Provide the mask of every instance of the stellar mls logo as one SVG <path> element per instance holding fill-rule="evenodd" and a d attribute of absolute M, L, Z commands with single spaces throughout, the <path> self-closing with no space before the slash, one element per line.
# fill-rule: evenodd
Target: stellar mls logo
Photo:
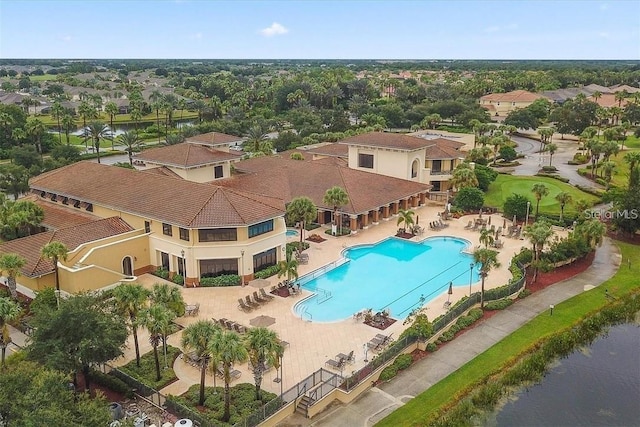
<path fill-rule="evenodd" d="M 606 210 L 603 209 L 599 210 L 587 210 L 583 212 L 584 217 L 588 219 L 595 219 L 606 220 L 619 219 L 621 218 L 629 220 L 636 220 L 640 218 L 640 213 L 637 209 L 611 210 Z"/>

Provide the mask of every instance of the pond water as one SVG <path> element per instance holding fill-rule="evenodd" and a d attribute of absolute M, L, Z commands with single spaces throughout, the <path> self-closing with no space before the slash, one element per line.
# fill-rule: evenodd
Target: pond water
<path fill-rule="evenodd" d="M 519 392 L 487 420 L 487 426 L 634 426 L 640 426 L 640 326 L 633 324 L 626 324 L 611 328 L 608 333 L 595 341 L 591 347 L 579 350 L 562 360 L 550 370 L 541 383 Z"/>

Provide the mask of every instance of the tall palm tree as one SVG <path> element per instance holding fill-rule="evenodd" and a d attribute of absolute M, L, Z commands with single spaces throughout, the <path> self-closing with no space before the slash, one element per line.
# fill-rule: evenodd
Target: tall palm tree
<path fill-rule="evenodd" d="M 336 226 L 338 225 L 337 219 L 337 212 L 340 207 L 346 205 L 349 201 L 348 195 L 344 189 L 338 186 L 335 186 L 326 190 L 326 191 L 323 197 L 323 203 L 333 207 L 333 225 Z M 342 222 L 340 218 L 339 225 L 339 234 L 343 233 L 342 232 L 341 227 Z"/>
<path fill-rule="evenodd" d="M 0 271 L 7 276 L 8 286 L 13 300 L 17 299 L 17 289 L 16 278 L 21 275 L 21 270 L 26 264 L 26 259 L 15 253 L 4 253 L 0 258 Z"/>
<path fill-rule="evenodd" d="M 163 305 L 174 312 L 178 316 L 182 316 L 184 313 L 184 300 L 180 288 L 176 285 L 165 283 L 154 283 L 150 297 L 153 303 Z"/>
<path fill-rule="evenodd" d="M 625 154 L 624 159 L 629 165 L 629 181 L 628 188 L 630 189 L 634 187 L 640 183 L 640 151 L 636 151 L 634 152 L 630 152 Z"/>
<path fill-rule="evenodd" d="M 539 210 L 539 204 L 540 202 L 543 197 L 549 194 L 549 190 L 545 185 L 540 183 L 535 183 L 532 188 L 532 191 L 536 199 L 536 219 L 537 221 Z"/>
<path fill-rule="evenodd" d="M 109 117 L 109 121 L 110 129 L 112 133 L 112 135 L 115 131 L 113 123 L 115 118 L 119 111 L 118 106 L 113 102 L 109 102 L 105 104 L 105 111 Z M 113 138 L 110 140 L 112 141 L 112 145 L 111 149 L 113 150 L 114 149 L 113 144 Z"/>
<path fill-rule="evenodd" d="M 609 190 L 610 186 L 610 183 L 612 179 L 613 172 L 617 165 L 617 163 L 613 161 L 605 161 L 602 165 L 602 170 L 606 184 L 606 190 Z"/>
<path fill-rule="evenodd" d="M 60 242 L 56 241 L 52 241 L 43 247 L 41 251 L 42 256 L 48 259 L 52 260 L 54 266 L 55 282 L 56 290 L 59 296 L 60 289 L 58 269 L 58 261 L 61 259 L 66 262 L 69 250 L 66 245 Z"/>
<path fill-rule="evenodd" d="M 139 322 L 150 332 L 150 342 L 153 348 L 156 371 L 156 380 L 160 381 L 161 377 L 160 366 L 158 351 L 158 346 L 165 341 L 164 335 L 175 317 L 174 313 L 163 305 L 159 304 L 154 304 L 149 308 L 141 312 Z"/>
<path fill-rule="evenodd" d="M 118 136 L 118 142 L 125 146 L 125 150 L 128 154 L 130 165 L 133 165 L 132 154 L 140 150 L 143 146 L 142 141 L 136 132 L 131 132 L 127 131 Z"/>
<path fill-rule="evenodd" d="M 494 232 L 490 229 L 484 228 L 486 229 L 481 230 L 479 241 L 480 243 L 485 245 L 485 248 L 488 248 L 488 246 L 494 243 Z"/>
<path fill-rule="evenodd" d="M 313 221 L 317 216 L 317 208 L 311 199 L 303 196 L 294 198 L 286 207 L 286 214 L 287 218 L 290 223 L 301 223 L 300 232 L 300 240 L 299 251 L 302 251 L 303 233 L 306 223 Z"/>
<path fill-rule="evenodd" d="M 606 233 L 607 229 L 603 223 L 596 219 L 591 219 L 584 222 L 576 229 L 576 233 L 582 235 L 589 244 L 592 249 L 595 249 L 596 246 L 600 246 Z"/>
<path fill-rule="evenodd" d="M 549 152 L 550 156 L 549 161 L 549 166 L 552 166 L 552 160 L 553 156 L 557 150 L 558 148 L 559 147 L 555 144 L 551 143 L 552 144 L 548 144 L 545 148 L 545 151 Z"/>
<path fill-rule="evenodd" d="M 4 368 L 5 364 L 6 348 L 11 342 L 10 330 L 7 323 L 17 318 L 21 311 L 21 309 L 18 303 L 13 301 L 8 298 L 0 298 L 0 338 L 1 360 L 1 367 Z"/>
<path fill-rule="evenodd" d="M 124 283 L 113 289 L 113 295 L 118 309 L 121 314 L 128 317 L 130 326 L 134 339 L 134 344 L 136 355 L 136 363 L 139 368 L 140 364 L 140 355 L 137 331 L 137 319 L 140 312 L 145 308 L 150 292 L 139 284 L 135 283 Z"/>
<path fill-rule="evenodd" d="M 204 405 L 205 397 L 205 386 L 206 372 L 211 358 L 210 347 L 212 341 L 217 333 L 220 332 L 220 327 L 210 320 L 201 320 L 188 326 L 183 330 L 181 343 L 186 352 L 193 352 L 200 364 L 201 374 L 200 381 L 199 404 L 200 406 Z"/>
<path fill-rule="evenodd" d="M 70 143 L 70 138 L 69 136 L 71 131 L 75 131 L 77 128 L 75 121 L 75 120 L 71 114 L 65 114 L 62 118 L 61 120 L 62 128 L 64 131 L 66 138 L 66 142 L 68 146 Z"/>
<path fill-rule="evenodd" d="M 61 138 L 62 132 L 61 123 L 61 119 L 65 112 L 65 111 L 60 102 L 56 101 L 52 104 L 51 109 L 51 115 L 57 122 L 57 127 L 59 138 L 60 145 L 62 142 Z"/>
<path fill-rule="evenodd" d="M 229 386 L 231 379 L 230 375 L 231 369 L 234 363 L 242 363 L 248 360 L 248 353 L 241 339 L 237 333 L 230 331 L 218 331 L 215 335 L 210 344 L 209 349 L 213 359 L 221 364 L 223 372 L 223 378 L 225 383 L 224 392 L 224 413 L 221 421 L 227 422 L 230 418 L 230 399 Z"/>
<path fill-rule="evenodd" d="M 42 145 L 41 141 L 46 132 L 46 127 L 42 121 L 34 117 L 27 118 L 27 121 L 25 127 L 27 134 L 33 138 L 35 145 L 37 149 L 38 153 L 42 155 Z"/>
<path fill-rule="evenodd" d="M 450 183 L 453 187 L 457 190 L 468 187 L 478 187 L 478 182 L 477 177 L 473 169 L 472 170 L 468 163 L 461 163 L 454 169 Z"/>
<path fill-rule="evenodd" d="M 258 124 L 254 124 L 248 129 L 246 144 L 249 150 L 253 152 L 259 152 L 262 143 L 268 138 L 262 126 Z"/>
<path fill-rule="evenodd" d="M 405 227 L 405 229 L 411 230 L 413 225 L 415 224 L 415 221 L 413 217 L 415 214 L 415 212 L 411 210 L 404 209 L 400 209 L 398 213 L 397 225 L 399 226 L 404 223 Z"/>
<path fill-rule="evenodd" d="M 295 278 L 296 279 L 300 276 L 297 270 L 298 266 L 298 261 L 289 257 L 285 260 L 281 260 L 278 264 L 278 277 L 286 276 L 289 281 Z"/>
<path fill-rule="evenodd" d="M 497 259 L 498 252 L 494 250 L 483 248 L 474 251 L 473 256 L 475 263 L 481 265 L 480 269 L 481 281 L 481 309 L 484 305 L 485 280 L 489 272 L 494 268 L 499 268 L 500 264 Z"/>
<path fill-rule="evenodd" d="M 100 163 L 100 144 L 102 139 L 106 139 L 108 140 L 112 139 L 112 133 L 108 126 L 104 123 L 99 121 L 93 121 L 84 129 L 84 138 L 91 139 L 96 150 L 98 163 Z"/>
<path fill-rule="evenodd" d="M 564 209 L 566 205 L 572 202 L 572 195 L 566 192 L 561 192 L 556 195 L 555 200 L 559 202 L 561 210 L 560 219 L 561 224 L 563 221 Z"/>
<path fill-rule="evenodd" d="M 540 266 L 542 252 L 546 244 L 553 234 L 550 224 L 544 221 L 536 221 L 535 223 L 525 228 L 525 237 L 527 237 L 532 244 L 532 249 L 534 256 L 533 264 L 534 268 L 534 272 L 532 281 L 536 283 L 538 271 Z"/>
<path fill-rule="evenodd" d="M 267 365 L 273 366 L 277 369 L 279 368 L 280 358 L 282 356 L 284 349 L 276 333 L 268 328 L 260 327 L 250 329 L 245 337 L 250 365 L 254 378 L 256 389 L 256 400 L 261 400 L 260 388 L 264 372 L 266 371 Z"/>
<path fill-rule="evenodd" d="M 160 133 L 159 113 L 162 106 L 162 101 L 163 97 L 162 93 L 155 89 L 150 95 L 149 99 L 152 103 L 151 107 L 156 113 L 156 122 L 158 134 L 158 143 L 161 144 Z"/>

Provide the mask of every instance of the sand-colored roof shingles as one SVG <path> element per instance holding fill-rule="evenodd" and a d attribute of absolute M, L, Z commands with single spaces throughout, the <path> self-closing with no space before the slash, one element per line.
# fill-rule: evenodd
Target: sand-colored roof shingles
<path fill-rule="evenodd" d="M 215 146 L 224 144 L 227 145 L 244 142 L 242 137 L 225 134 L 216 132 L 210 132 L 208 133 L 202 134 L 187 138 L 185 142 L 189 143 L 200 144 Z"/>
<path fill-rule="evenodd" d="M 34 189 L 69 197 L 89 203 L 186 228 L 228 227 L 249 225 L 284 215 L 284 201 L 248 191 L 246 192 L 224 188 L 216 189 L 209 184 L 202 184 L 160 175 L 88 162 L 79 162 L 32 178 L 30 186 Z M 235 211 L 241 213 L 231 215 L 226 211 Z"/>
<path fill-rule="evenodd" d="M 136 159 L 149 163 L 184 168 L 189 168 L 218 163 L 224 162 L 230 160 L 238 160 L 241 156 L 240 154 L 222 151 L 196 144 L 181 143 L 175 145 L 150 149 L 136 155 Z"/>
<path fill-rule="evenodd" d="M 49 231 L 3 243 L 0 247 L 0 253 L 18 253 L 26 259 L 26 264 L 22 271 L 25 276 L 34 277 L 52 272 L 54 267 L 52 261 L 41 256 L 41 251 L 43 247 L 53 241 L 64 243 L 71 252 L 82 244 L 110 237 L 131 231 L 134 229 L 122 219 L 118 217 L 110 217 L 53 231 Z"/>
<path fill-rule="evenodd" d="M 421 149 L 433 144 L 431 142 L 425 139 L 413 136 L 402 134 L 397 134 L 381 132 L 371 132 L 369 133 L 361 134 L 338 141 L 338 144 L 354 145 L 359 146 L 386 148 L 407 151 L 411 151 Z"/>

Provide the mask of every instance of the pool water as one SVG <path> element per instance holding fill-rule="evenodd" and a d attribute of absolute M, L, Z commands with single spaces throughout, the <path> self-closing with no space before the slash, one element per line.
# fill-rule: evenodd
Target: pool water
<path fill-rule="evenodd" d="M 390 310 L 390 315 L 397 319 L 405 319 L 412 310 L 447 292 L 451 281 L 454 287 L 463 286 L 469 287 L 470 276 L 473 283 L 478 282 L 478 268 L 469 269 L 473 259 L 472 255 L 461 252 L 471 244 L 463 239 L 442 236 L 426 239 L 419 243 L 396 238 L 389 238 L 374 245 L 358 246 L 344 251 L 344 257 L 349 261 L 315 278 L 302 277 L 300 282 L 304 288 L 317 294 L 300 302 L 294 308 L 296 314 L 306 320 L 319 321 L 336 321 L 348 318 L 362 309 L 372 309 L 374 313 L 386 309 Z"/>
<path fill-rule="evenodd" d="M 286 234 L 287 237 L 292 237 L 300 235 L 298 234 L 300 233 L 296 230 L 291 229 L 287 229 Z"/>

